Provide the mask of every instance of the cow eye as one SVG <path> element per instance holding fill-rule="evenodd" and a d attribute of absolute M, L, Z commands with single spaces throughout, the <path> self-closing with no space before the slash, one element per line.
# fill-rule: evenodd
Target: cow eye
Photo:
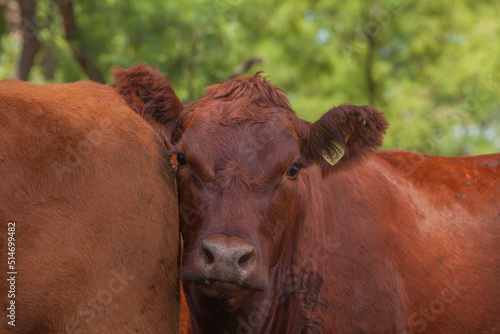
<path fill-rule="evenodd" d="M 298 173 L 300 169 L 299 165 L 298 164 L 294 164 L 290 166 L 287 172 L 287 176 L 291 177 L 295 177 Z"/>
<path fill-rule="evenodd" d="M 187 161 L 186 162 L 186 158 L 183 153 L 178 153 L 177 156 L 177 162 L 181 165 L 186 165 Z"/>

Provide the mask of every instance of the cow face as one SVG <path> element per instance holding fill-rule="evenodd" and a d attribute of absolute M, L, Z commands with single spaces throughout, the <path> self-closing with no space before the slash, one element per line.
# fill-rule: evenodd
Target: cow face
<path fill-rule="evenodd" d="M 336 170 L 346 168 L 365 153 L 380 145 L 387 124 L 381 113 L 368 106 L 361 107 L 348 105 L 334 108 L 313 124 L 298 119 L 281 91 L 257 74 L 251 77 L 237 79 L 210 87 L 205 97 L 180 111 L 176 103 L 170 102 L 170 111 L 163 109 L 162 113 L 149 112 L 153 122 L 163 124 L 165 140 L 173 144 L 173 158 L 178 162 L 177 179 L 178 183 L 180 216 L 184 248 L 182 276 L 187 294 L 220 301 L 227 310 L 235 310 L 249 294 L 267 290 L 273 270 L 288 247 L 293 247 L 297 226 L 301 223 L 304 188 L 301 176 L 309 165 L 318 165 L 324 177 Z M 146 96 L 141 96 L 140 101 L 149 101 Z M 173 92 L 164 95 L 175 96 Z"/>
<path fill-rule="evenodd" d="M 193 105 L 187 110 L 185 124 L 189 124 L 175 148 L 179 165 L 177 174 L 185 256 L 183 260 L 183 281 L 194 283 L 199 291 L 208 296 L 233 300 L 235 295 L 241 296 L 252 290 L 265 290 L 268 284 L 269 269 L 276 265 L 299 219 L 298 182 L 300 171 L 306 164 L 300 151 L 301 136 L 295 128 L 298 123 L 291 111 L 280 107 L 265 108 L 249 105 L 247 100 L 235 106 L 235 101 L 213 101 Z M 240 108 L 245 117 L 230 115 L 236 108 Z"/>

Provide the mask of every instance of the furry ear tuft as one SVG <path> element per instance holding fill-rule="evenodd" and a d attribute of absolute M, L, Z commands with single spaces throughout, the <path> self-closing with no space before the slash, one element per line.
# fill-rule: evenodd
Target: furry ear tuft
<path fill-rule="evenodd" d="M 180 136 L 180 114 L 183 109 L 183 105 L 177 96 L 169 80 L 160 74 L 157 70 L 141 64 L 137 64 L 129 69 L 124 69 L 117 67 L 113 68 L 111 73 L 115 80 L 113 86 L 118 92 L 128 103 L 133 110 L 139 115 L 149 122 L 162 138 L 168 148 L 176 142 Z"/>
<path fill-rule="evenodd" d="M 317 121 L 311 125 L 303 146 L 303 153 L 307 159 L 312 160 L 320 166 L 323 176 L 326 176 L 335 170 L 346 169 L 350 164 L 355 163 L 362 159 L 366 154 L 381 146 L 383 137 L 388 125 L 387 121 L 381 112 L 370 106 L 358 106 L 346 104 L 337 107 L 330 110 Z"/>

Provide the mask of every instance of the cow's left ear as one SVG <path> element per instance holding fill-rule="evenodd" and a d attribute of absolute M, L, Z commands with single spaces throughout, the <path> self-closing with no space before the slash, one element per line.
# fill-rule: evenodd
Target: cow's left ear
<path fill-rule="evenodd" d="M 169 80 L 160 74 L 157 70 L 141 64 L 138 64 L 128 69 L 114 67 L 111 73 L 115 80 L 113 86 L 128 103 L 134 111 L 151 124 L 169 148 L 178 140 L 181 134 L 180 125 L 181 121 L 180 114 L 183 109 L 183 105 L 177 96 Z"/>
<path fill-rule="evenodd" d="M 337 107 L 330 110 L 310 126 L 305 136 L 302 149 L 304 155 L 306 159 L 311 160 L 318 164 L 321 169 L 323 177 L 336 170 L 345 169 L 352 163 L 358 161 L 367 153 L 379 147 L 382 143 L 383 136 L 387 128 L 388 124 L 382 113 L 370 106 L 359 106 L 346 104 Z"/>

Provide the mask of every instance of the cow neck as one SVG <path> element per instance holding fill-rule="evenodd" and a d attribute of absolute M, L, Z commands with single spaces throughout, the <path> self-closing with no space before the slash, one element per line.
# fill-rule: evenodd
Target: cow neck
<path fill-rule="evenodd" d="M 309 253 L 306 240 L 313 236 L 309 236 L 312 222 L 310 219 L 312 214 L 309 210 L 323 209 L 312 205 L 318 201 L 318 194 L 314 194 L 310 189 L 318 189 L 323 178 L 315 169 L 302 174 L 299 189 L 299 205 L 298 210 L 299 214 L 295 230 L 281 260 L 275 268 L 273 275 L 273 289 L 275 293 L 272 297 L 272 306 L 268 313 L 268 320 L 269 326 L 259 333 L 281 333 L 304 332 L 310 330 L 316 331 L 315 319 L 311 312 L 316 306 L 319 296 L 314 293 L 311 284 L 317 281 L 314 271 L 316 262 Z M 318 240 L 313 241 L 316 246 Z"/>
<path fill-rule="evenodd" d="M 323 328 L 322 320 L 317 317 L 317 311 L 325 301 L 322 296 L 323 278 L 318 271 L 318 265 L 324 258 L 322 244 L 318 239 L 317 230 L 317 219 L 323 215 L 324 208 L 319 204 L 324 193 L 310 190 L 313 189 L 321 189 L 321 185 L 324 181 L 317 169 L 302 173 L 299 188 L 299 205 L 297 209 L 300 214 L 297 218 L 296 227 L 280 261 L 271 271 L 270 279 L 272 283 L 266 291 L 267 295 L 263 302 L 267 306 L 265 323 L 260 327 L 250 327 L 254 333 L 276 333 L 317 332 Z"/>
<path fill-rule="evenodd" d="M 300 305 L 296 302 L 297 284 L 300 280 L 300 272 L 297 268 L 294 259 L 300 254 L 297 254 L 297 248 L 300 232 L 303 228 L 304 220 L 304 215 L 299 215 L 294 233 L 284 251 L 281 260 L 270 270 L 270 285 L 253 304 L 259 306 L 254 309 L 254 315 L 261 313 L 265 318 L 261 326 L 253 327 L 254 333 L 289 333 L 299 326 L 298 322 L 303 318 L 303 312 Z M 304 212 L 300 208 L 298 212 Z M 251 313 L 248 319 L 252 319 Z"/>

